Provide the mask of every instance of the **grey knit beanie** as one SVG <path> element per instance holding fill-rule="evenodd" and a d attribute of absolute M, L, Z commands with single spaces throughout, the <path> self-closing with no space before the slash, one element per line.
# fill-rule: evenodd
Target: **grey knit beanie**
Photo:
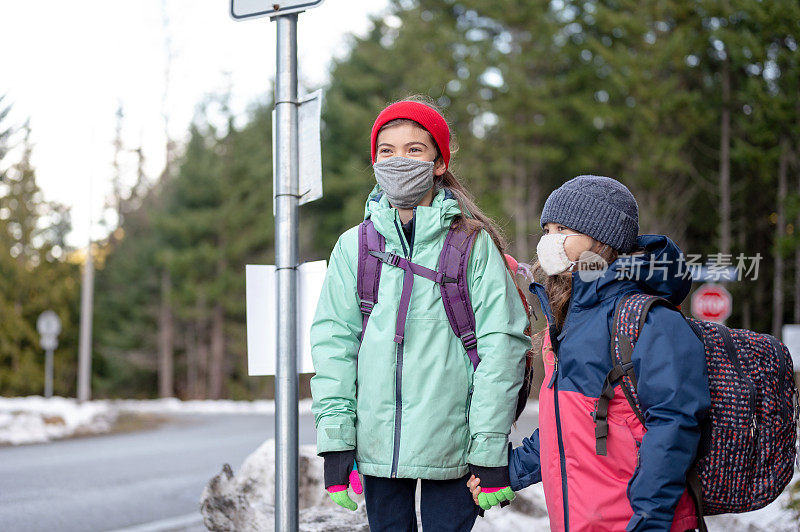
<path fill-rule="evenodd" d="M 589 236 L 623 253 L 633 252 L 639 230 L 638 217 L 638 206 L 633 194 L 621 183 L 611 178 L 591 175 L 582 175 L 569 180 L 550 194 L 545 203 L 541 218 L 541 226 L 552 221 Z"/>

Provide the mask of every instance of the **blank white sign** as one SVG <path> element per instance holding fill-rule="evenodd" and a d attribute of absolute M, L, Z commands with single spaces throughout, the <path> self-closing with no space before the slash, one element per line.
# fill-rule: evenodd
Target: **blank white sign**
<path fill-rule="evenodd" d="M 800 372 L 800 325 L 796 324 L 787 324 L 782 326 L 782 341 L 788 348 L 792 356 L 794 372 Z"/>
<path fill-rule="evenodd" d="M 276 309 L 277 279 L 275 265 L 246 265 L 246 295 L 248 362 L 248 374 L 252 376 L 275 375 L 276 371 L 277 343 L 277 322 Z M 326 260 L 303 263 L 298 268 L 298 318 L 298 373 L 314 373 L 311 356 L 310 329 L 326 272 Z"/>

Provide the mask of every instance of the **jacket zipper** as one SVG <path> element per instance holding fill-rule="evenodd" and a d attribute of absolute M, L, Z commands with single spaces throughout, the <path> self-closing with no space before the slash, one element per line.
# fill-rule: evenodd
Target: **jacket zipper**
<path fill-rule="evenodd" d="M 397 474 L 399 455 L 400 437 L 402 417 L 402 373 L 403 359 L 404 341 L 397 345 L 396 351 L 395 392 L 395 421 L 393 447 L 393 453 L 391 471 L 391 478 L 396 478 Z M 395 215 L 394 225 L 401 243 L 405 257 L 410 261 L 413 248 L 413 244 L 409 244 L 407 249 L 406 244 L 405 237 L 397 222 L 398 214 L 396 210 Z M 412 242 L 414 235 L 416 225 L 416 220 L 412 229 Z M 416 213 L 416 207 L 413 212 Z"/>
<path fill-rule="evenodd" d="M 628 483 L 626 490 L 626 496 L 630 502 L 630 493 L 631 487 L 635 479 L 639 472 L 640 468 L 640 451 L 641 443 L 634 438 L 634 441 L 637 447 L 636 465 L 633 473 Z"/>
<path fill-rule="evenodd" d="M 566 469 L 566 462 L 560 418 L 558 391 L 558 355 L 556 352 L 554 366 L 554 376 L 551 382 L 553 390 L 558 445 L 559 451 L 561 477 L 565 532 L 569 532 L 568 492 Z"/>
<path fill-rule="evenodd" d="M 395 420 L 392 463 L 391 470 L 391 478 L 396 478 L 397 474 L 399 456 L 400 434 L 400 430 L 402 418 L 402 396 L 401 392 L 402 382 L 403 343 L 399 343 L 396 349 L 396 363 L 395 384 L 396 388 L 395 399 Z"/>
<path fill-rule="evenodd" d="M 555 343 L 551 337 L 554 354 L 554 365 L 553 376 L 548 386 L 553 389 L 555 414 L 557 437 L 559 452 L 562 494 L 563 509 L 564 515 L 564 528 L 565 532 L 569 532 L 569 513 L 568 490 L 566 467 L 566 461 L 560 415 L 558 386 L 559 368 L 559 354 L 557 351 L 560 342 L 557 337 Z M 569 307 L 562 326 L 562 333 L 569 318 L 573 301 L 570 301 Z"/>
<path fill-rule="evenodd" d="M 469 423 L 469 415 L 471 403 L 471 399 L 473 394 L 473 385 L 470 385 L 468 392 L 467 401 L 465 412 L 465 418 L 468 425 Z"/>

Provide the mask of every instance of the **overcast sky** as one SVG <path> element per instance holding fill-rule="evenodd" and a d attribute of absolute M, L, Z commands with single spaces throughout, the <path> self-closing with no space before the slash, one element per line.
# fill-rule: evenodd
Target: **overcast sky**
<path fill-rule="evenodd" d="M 243 117 L 246 106 L 271 94 L 275 65 L 275 24 L 266 18 L 236 22 L 229 17 L 229 0 L 164 0 L 168 22 L 165 27 L 161 0 L 34 0 L 16 1 L 4 0 L 0 9 L 0 91 L 13 106 L 12 118 L 18 125 L 30 118 L 38 182 L 46 198 L 72 206 L 73 232 L 69 242 L 82 247 L 88 240 L 90 215 L 97 221 L 102 215 L 102 205 L 109 192 L 117 107 L 121 104 L 124 112 L 123 141 L 127 148 L 145 147 L 148 178 L 156 178 L 162 166 L 165 141 L 161 113 L 165 83 L 166 35 L 170 37 L 173 56 L 168 99 L 172 138 L 182 141 L 199 102 L 208 94 L 222 92 L 231 87 L 234 112 Z M 385 12 L 387 0 L 327 0 L 319 7 L 300 15 L 298 29 L 300 84 L 314 88 L 326 83 L 329 61 L 346 53 L 349 34 L 363 35 L 369 27 L 369 16 Z M 131 153 L 125 160 L 125 183 L 134 183 L 134 157 Z M 93 239 L 103 237 L 106 231 L 96 222 L 92 228 Z"/>

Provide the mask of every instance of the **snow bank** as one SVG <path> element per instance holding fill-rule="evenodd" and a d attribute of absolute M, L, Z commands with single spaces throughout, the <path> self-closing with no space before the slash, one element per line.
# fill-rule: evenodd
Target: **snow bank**
<path fill-rule="evenodd" d="M 76 399 L 58 397 L 48 398 L 38 396 L 12 398 L 0 397 L 0 444 L 15 445 L 37 443 L 77 436 L 107 433 L 112 430 L 121 413 L 172 415 L 193 414 L 275 414 L 275 401 L 237 401 L 223 400 L 181 401 L 175 398 L 154 400 L 99 400 L 80 403 Z M 304 399 L 298 403 L 300 415 L 311 414 L 311 399 Z"/>
<path fill-rule="evenodd" d="M 228 464 L 224 465 L 221 473 L 210 480 L 201 497 L 201 510 L 206 528 L 217 532 L 236 532 L 244 530 L 274 530 L 274 490 L 275 478 L 274 455 L 274 440 L 270 439 L 265 442 L 245 460 L 239 472 L 235 476 Z M 315 455 L 315 445 L 302 445 L 299 450 L 299 486 L 300 530 L 308 532 L 368 532 L 363 496 L 351 495 L 360 507 L 355 513 L 336 506 L 326 494 L 322 485 L 323 473 L 323 460 Z"/>
<path fill-rule="evenodd" d="M 274 455 L 274 440 L 268 440 L 246 459 L 239 472 L 234 475 L 229 465 L 225 464 L 221 473 L 210 480 L 201 497 L 201 510 L 206 528 L 219 532 L 231 532 L 243 530 L 274 530 L 274 486 L 275 478 Z M 351 497 L 359 504 L 355 513 L 339 507 L 330 500 L 323 487 L 323 460 L 316 455 L 315 445 L 304 445 L 299 448 L 299 529 L 305 532 L 344 532 L 369 530 L 363 496 L 351 493 Z M 485 518 L 478 518 L 474 530 L 478 532 L 491 532 L 500 530 L 510 532 L 534 532 L 550 530 L 545 507 L 543 494 L 540 484 L 520 492 L 510 506 L 502 509 L 496 508 L 486 512 Z"/>
<path fill-rule="evenodd" d="M 42 442 L 79 435 L 97 434 L 111 431 L 119 412 L 106 402 L 89 402 L 79 403 L 75 400 L 58 397 L 48 399 L 37 396 L 16 398 L 0 398 L 0 444 L 10 444 L 15 445 Z"/>

